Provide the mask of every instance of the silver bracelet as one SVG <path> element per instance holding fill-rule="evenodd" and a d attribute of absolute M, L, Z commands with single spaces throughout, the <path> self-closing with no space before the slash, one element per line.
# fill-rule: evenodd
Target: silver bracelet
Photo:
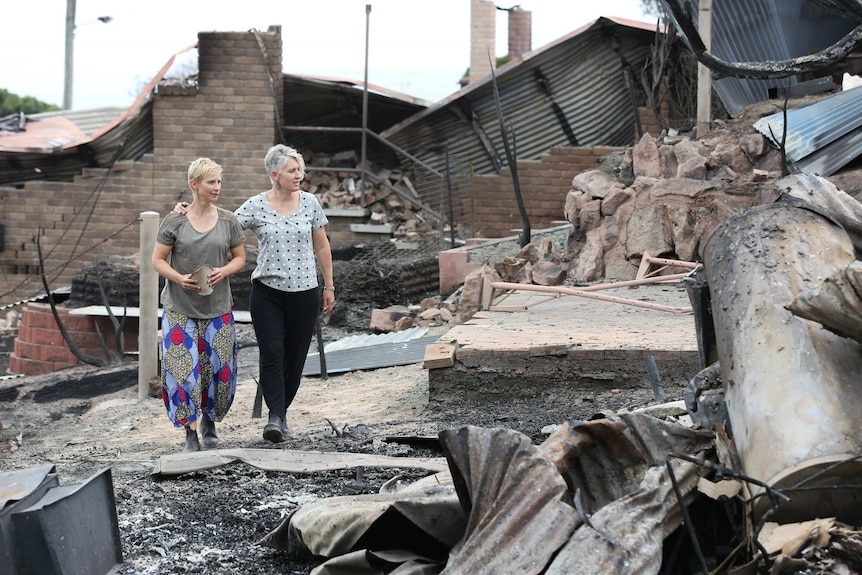
<path fill-rule="evenodd" d="M 324 286 L 323 291 L 329 291 L 334 293 L 335 292 L 335 288 L 334 286 L 332 287 L 325 287 Z"/>

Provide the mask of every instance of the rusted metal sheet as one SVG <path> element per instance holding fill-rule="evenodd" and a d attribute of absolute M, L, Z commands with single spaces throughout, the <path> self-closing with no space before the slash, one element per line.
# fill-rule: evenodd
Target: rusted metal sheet
<path fill-rule="evenodd" d="M 567 485 L 555 467 L 525 435 L 509 430 L 468 427 L 440 432 L 440 437 L 449 462 L 454 485 L 462 506 L 469 517 L 464 535 L 451 551 L 446 568 L 450 573 L 541 573 L 554 553 L 563 545 L 580 522 L 574 508 L 564 502 Z"/>
<path fill-rule="evenodd" d="M 665 465 L 667 453 L 697 453 L 709 447 L 714 439 L 711 432 L 689 429 L 642 414 L 624 414 L 611 418 L 600 418 L 587 422 L 567 422 L 551 435 L 540 447 L 544 455 L 553 462 L 573 493 L 580 490 L 583 509 L 588 513 L 594 513 L 611 502 L 630 494 L 637 489 L 648 467 Z"/>
<path fill-rule="evenodd" d="M 788 498 L 769 519 L 779 521 L 831 516 L 855 520 L 862 514 L 862 491 L 858 489 L 834 490 L 832 486 L 857 484 L 862 465 L 854 459 L 862 453 L 862 389 L 862 347 L 858 342 L 838 336 L 813 322 L 796 317 L 785 308 L 800 293 L 847 266 L 855 258 L 852 240 L 834 220 L 795 203 L 781 202 L 748 209 L 727 219 L 705 240 L 704 267 L 710 286 L 717 349 L 733 438 L 745 475 L 787 492 Z M 755 520 L 771 507 L 762 488 L 754 486 Z M 799 486 L 818 489 L 807 491 L 793 490 Z"/>
<path fill-rule="evenodd" d="M 28 116 L 27 131 L 20 134 L 7 134 L 0 138 L 0 185 L 5 185 L 32 180 L 70 180 L 81 172 L 84 167 L 109 167 L 119 151 L 118 160 L 134 159 L 153 149 L 152 102 L 146 102 L 131 115 L 127 111 L 110 108 L 87 112 L 52 112 Z M 110 130 L 102 131 L 107 126 L 114 126 Z M 104 122 L 103 126 L 94 127 L 100 122 Z"/>
<path fill-rule="evenodd" d="M 450 470 L 423 479 L 395 493 L 332 498 L 301 506 L 261 543 L 293 553 L 312 553 L 326 559 L 319 572 L 368 572 L 370 559 L 403 573 L 586 573 L 657 572 L 662 562 L 662 539 L 679 526 L 683 512 L 676 494 L 689 504 L 702 468 L 689 461 L 675 459 L 667 466 L 669 454 L 699 454 L 713 446 L 713 434 L 637 413 L 563 424 L 539 447 L 514 430 L 468 426 L 439 433 Z M 377 556 L 378 549 L 392 550 L 385 558 Z M 424 571 L 417 563 L 416 557 L 425 559 Z"/>

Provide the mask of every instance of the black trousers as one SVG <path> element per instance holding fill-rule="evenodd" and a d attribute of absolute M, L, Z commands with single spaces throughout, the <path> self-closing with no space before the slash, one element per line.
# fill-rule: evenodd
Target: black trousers
<path fill-rule="evenodd" d="M 251 291 L 249 304 L 252 321 L 259 348 L 259 381 L 263 396 L 270 413 L 284 418 L 287 410 L 297 393 L 321 303 L 319 288 L 298 292 L 287 292 L 269 287 L 254 280 Z"/>

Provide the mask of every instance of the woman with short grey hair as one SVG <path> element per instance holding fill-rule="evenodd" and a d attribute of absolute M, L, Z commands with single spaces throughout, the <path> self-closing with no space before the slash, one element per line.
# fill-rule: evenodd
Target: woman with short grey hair
<path fill-rule="evenodd" d="M 272 185 L 270 189 L 246 200 L 235 212 L 243 228 L 252 230 L 258 238 L 260 246 L 256 267 L 252 274 L 252 286 L 249 305 L 259 350 L 260 387 L 269 411 L 268 421 L 263 430 L 263 438 L 275 444 L 291 436 L 286 421 L 286 413 L 298 390 L 303 369 L 321 305 L 321 297 L 316 263 L 320 268 L 324 281 L 322 301 L 324 313 L 329 314 L 335 303 L 331 248 L 325 229 L 328 220 L 318 199 L 300 188 L 305 174 L 305 163 L 301 154 L 291 147 L 279 144 L 269 149 L 263 162 Z"/>

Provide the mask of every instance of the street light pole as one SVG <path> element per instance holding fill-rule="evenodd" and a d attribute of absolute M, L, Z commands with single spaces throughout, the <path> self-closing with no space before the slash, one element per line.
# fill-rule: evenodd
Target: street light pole
<path fill-rule="evenodd" d="M 368 67 L 369 33 L 369 27 L 371 8 L 371 4 L 366 4 L 365 62 L 365 73 L 363 90 L 362 113 L 361 157 L 361 178 L 360 187 L 362 195 L 361 205 L 364 209 L 366 202 L 366 168 L 367 146 L 367 129 L 368 99 Z"/>
<path fill-rule="evenodd" d="M 64 83 L 63 110 L 71 110 L 72 105 L 73 85 L 74 40 L 76 27 L 76 0 L 66 0 L 67 4 L 65 36 L 65 70 Z M 86 23 L 99 22 L 106 23 L 110 22 L 114 19 L 109 16 L 100 16 L 94 20 Z"/>
<path fill-rule="evenodd" d="M 73 73 L 73 59 L 75 22 L 76 0 L 67 0 L 65 40 L 65 70 L 64 85 L 63 110 L 70 110 L 72 103 Z"/>

